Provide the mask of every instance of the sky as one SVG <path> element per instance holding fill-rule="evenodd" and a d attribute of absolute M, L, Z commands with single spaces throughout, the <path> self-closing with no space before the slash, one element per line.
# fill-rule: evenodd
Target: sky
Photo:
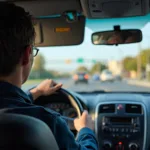
<path fill-rule="evenodd" d="M 76 69 L 79 65 L 83 65 L 89 68 L 93 65 L 92 63 L 76 64 L 78 63 L 65 64 L 64 60 L 69 59 L 73 60 L 74 59 L 82 58 L 87 59 L 95 59 L 101 61 L 120 60 L 125 57 L 128 56 L 135 56 L 138 54 L 140 47 L 145 48 L 150 47 L 150 13 L 149 15 L 141 17 L 124 18 L 116 19 L 99 19 L 95 20 L 87 19 L 86 21 L 86 25 L 84 39 L 83 43 L 81 45 L 75 46 L 54 47 L 40 48 L 40 53 L 45 57 L 46 61 L 46 68 L 48 69 L 60 71 L 72 71 Z M 91 41 L 91 34 L 97 31 L 101 31 L 112 30 L 114 25 L 121 25 L 121 29 L 141 29 L 143 34 L 143 39 L 141 43 L 116 46 L 107 46 L 93 45 Z M 51 60 L 59 60 L 55 63 L 52 63 Z M 61 60 L 60 62 L 58 61 Z"/>

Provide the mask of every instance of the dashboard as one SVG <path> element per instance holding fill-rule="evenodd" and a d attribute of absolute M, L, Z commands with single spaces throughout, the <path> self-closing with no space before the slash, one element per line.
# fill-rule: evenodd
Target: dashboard
<path fill-rule="evenodd" d="M 150 94 L 142 93 L 77 93 L 69 91 L 72 94 L 78 99 L 84 109 L 87 109 L 92 118 L 95 122 L 95 132 L 99 145 L 100 150 L 150 150 L 150 142 L 149 144 L 150 134 Z M 76 118 L 77 114 L 76 110 L 71 104 L 65 95 L 54 94 L 53 96 L 45 97 L 43 96 L 44 100 L 40 100 L 41 104 L 39 104 L 58 112 L 64 116 L 71 118 Z"/>
<path fill-rule="evenodd" d="M 71 118 L 76 118 L 78 116 L 77 113 L 76 109 L 73 107 L 69 101 L 67 96 L 63 94 L 59 95 L 60 94 L 56 93 L 50 96 L 45 96 L 47 97 L 43 96 L 41 97 L 36 100 L 36 105 L 40 105 L 41 107 L 41 105 L 45 107 L 50 109 L 59 113 L 63 116 Z"/>
<path fill-rule="evenodd" d="M 60 102 L 53 102 L 55 101 L 51 102 L 47 104 L 44 105 L 44 107 L 48 108 L 57 112 L 66 117 L 72 118 L 76 118 L 77 117 L 77 113 L 75 109 L 70 105 L 72 104 Z"/>
<path fill-rule="evenodd" d="M 102 150 L 150 150 L 150 146 L 149 142 L 150 136 L 150 131 L 149 133 L 150 127 L 150 94 L 146 93 L 101 93 L 97 94 L 97 93 L 90 94 L 86 93 L 88 94 L 82 94 L 82 98 L 79 93 L 78 97 L 85 103 L 89 110 L 90 114 L 94 116 L 93 119 L 95 122 L 95 131 L 99 145 L 99 149 Z"/>

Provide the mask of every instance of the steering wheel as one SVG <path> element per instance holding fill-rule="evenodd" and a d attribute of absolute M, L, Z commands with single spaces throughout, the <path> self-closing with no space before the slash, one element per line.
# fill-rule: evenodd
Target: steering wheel
<path fill-rule="evenodd" d="M 63 94 L 67 97 L 72 106 L 76 109 L 78 116 L 79 118 L 82 114 L 82 113 L 84 110 L 80 102 L 79 101 L 72 93 L 65 89 L 61 88 L 61 89 L 57 91 L 58 93 Z"/>
<path fill-rule="evenodd" d="M 71 104 L 75 109 L 77 112 L 78 117 L 79 117 L 83 114 L 82 113 L 84 110 L 81 104 L 77 98 L 70 92 L 67 90 L 63 88 L 62 88 L 56 92 L 59 94 L 64 94 L 68 99 Z M 73 123 L 73 121 L 74 119 L 68 117 L 62 116 L 62 119 L 63 117 L 66 121 L 70 129 L 73 130 L 75 129 Z"/>
<path fill-rule="evenodd" d="M 73 107 L 73 109 L 74 107 L 77 113 L 77 117 L 79 117 L 83 114 L 82 113 L 84 110 L 81 104 L 77 98 L 70 92 L 67 90 L 63 88 L 59 89 L 57 92 L 56 90 L 56 94 L 60 95 L 61 96 L 62 94 L 66 96 L 70 103 Z M 62 116 L 62 118 L 66 121 L 68 125 L 71 130 L 75 130 L 73 121 L 75 120 L 73 118 L 65 117 L 67 116 Z M 35 101 L 35 104 L 40 105 L 41 105 L 41 101 L 39 97 L 39 100 Z"/>

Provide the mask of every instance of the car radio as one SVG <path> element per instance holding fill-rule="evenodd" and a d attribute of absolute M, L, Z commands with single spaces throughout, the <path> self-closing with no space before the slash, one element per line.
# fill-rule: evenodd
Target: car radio
<path fill-rule="evenodd" d="M 102 121 L 104 125 L 107 124 L 114 126 L 117 125 L 132 126 L 134 126 L 138 124 L 139 122 L 139 118 L 138 117 L 134 118 L 136 117 L 103 117 L 103 121 Z"/>
<path fill-rule="evenodd" d="M 100 150 L 143 150 L 144 130 L 144 114 L 142 113 L 126 113 L 125 110 L 126 105 L 124 104 L 115 104 L 116 110 L 112 113 L 108 113 L 102 112 L 104 113 L 99 113 L 97 120 L 97 132 Z M 122 106 L 121 109 L 117 109 L 119 107 L 117 106 Z"/>

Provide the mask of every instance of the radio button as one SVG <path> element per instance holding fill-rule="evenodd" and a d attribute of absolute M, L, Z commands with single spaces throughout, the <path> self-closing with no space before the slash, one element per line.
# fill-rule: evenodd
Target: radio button
<path fill-rule="evenodd" d="M 112 134 L 113 138 L 115 138 L 117 136 L 114 134 Z"/>
<path fill-rule="evenodd" d="M 104 122 L 102 122 L 102 125 L 105 126 L 107 124 Z"/>
<path fill-rule="evenodd" d="M 108 127 L 104 127 L 103 130 L 103 132 L 107 133 L 108 131 L 109 133 Z"/>
<path fill-rule="evenodd" d="M 107 127 L 105 127 L 102 129 L 104 133 L 110 133 L 111 132 L 111 128 Z"/>
<path fill-rule="evenodd" d="M 139 124 L 135 123 L 133 125 L 135 128 L 139 126 L 137 125 Z"/>
<path fill-rule="evenodd" d="M 130 144 L 129 145 L 129 150 L 138 150 L 139 148 L 139 147 L 136 143 L 132 143 Z"/>
<path fill-rule="evenodd" d="M 112 143 L 109 141 L 105 141 L 103 145 L 103 148 L 106 150 L 111 150 L 112 148 Z"/>
<path fill-rule="evenodd" d="M 133 129 L 130 129 L 130 133 L 133 133 Z"/>
<path fill-rule="evenodd" d="M 133 133 L 138 133 L 140 131 L 136 129 L 135 130 L 134 128 Z"/>
<path fill-rule="evenodd" d="M 119 128 L 116 128 L 116 132 L 119 132 Z"/>
<path fill-rule="evenodd" d="M 116 131 L 115 128 L 112 128 L 112 131 L 115 132 Z"/>
<path fill-rule="evenodd" d="M 131 136 L 127 134 L 126 137 L 127 138 L 129 138 Z"/>
<path fill-rule="evenodd" d="M 122 127 L 121 132 L 124 132 L 126 130 L 123 128 Z"/>
<path fill-rule="evenodd" d="M 129 129 L 127 127 L 126 130 L 127 134 L 129 131 Z"/>

